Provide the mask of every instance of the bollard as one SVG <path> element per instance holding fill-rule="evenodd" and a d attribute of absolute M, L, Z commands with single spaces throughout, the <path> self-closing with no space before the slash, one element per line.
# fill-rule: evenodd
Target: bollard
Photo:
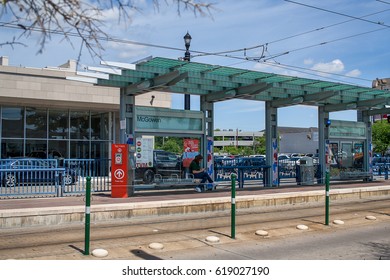
<path fill-rule="evenodd" d="M 85 238 L 84 255 L 89 255 L 90 241 L 90 211 L 91 191 L 91 177 L 87 176 L 86 179 L 86 194 L 85 201 L 86 205 L 85 212 Z"/>
<path fill-rule="evenodd" d="M 231 238 L 234 239 L 235 239 L 235 216 L 236 208 L 235 201 L 236 185 L 235 187 L 236 179 L 237 175 L 233 173 L 231 175 Z"/>
<path fill-rule="evenodd" d="M 329 171 L 326 171 L 325 180 L 326 191 L 325 208 L 325 225 L 329 225 L 329 189 L 330 191 L 329 182 L 330 180 L 329 175 Z"/>

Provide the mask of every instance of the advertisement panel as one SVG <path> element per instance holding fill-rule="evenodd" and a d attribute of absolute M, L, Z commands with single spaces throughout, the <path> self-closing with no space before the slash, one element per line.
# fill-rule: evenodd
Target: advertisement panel
<path fill-rule="evenodd" d="M 184 139 L 183 142 L 183 148 L 184 150 L 183 155 L 183 159 L 182 164 L 183 162 L 183 167 L 188 168 L 190 165 L 192 161 L 199 152 L 199 139 Z"/>
<path fill-rule="evenodd" d="M 273 176 L 272 177 L 272 185 L 274 186 L 279 185 L 278 162 L 278 142 L 276 138 L 273 138 L 272 141 L 272 151 L 273 155 L 272 172 Z"/>
<path fill-rule="evenodd" d="M 124 198 L 128 197 L 127 191 L 128 181 L 128 144 L 111 144 L 111 156 L 112 160 L 111 175 L 111 196 L 114 198 Z"/>
<path fill-rule="evenodd" d="M 214 172 L 213 155 L 213 146 L 214 144 L 213 137 L 207 137 L 207 173 L 208 173 L 210 177 L 214 179 Z"/>

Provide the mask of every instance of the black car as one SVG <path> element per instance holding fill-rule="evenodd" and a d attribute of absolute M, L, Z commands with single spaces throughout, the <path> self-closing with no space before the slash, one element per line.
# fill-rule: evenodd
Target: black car
<path fill-rule="evenodd" d="M 147 167 L 137 168 L 135 174 L 137 180 L 141 180 L 147 184 L 153 183 L 155 178 L 155 174 L 159 174 L 163 177 L 170 177 L 173 175 L 177 175 L 180 179 L 182 175 L 182 162 L 181 158 L 174 153 L 161 150 L 153 150 L 153 167 Z"/>

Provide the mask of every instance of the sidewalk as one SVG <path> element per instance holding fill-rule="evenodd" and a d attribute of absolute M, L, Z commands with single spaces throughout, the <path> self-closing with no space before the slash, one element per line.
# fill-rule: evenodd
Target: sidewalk
<path fill-rule="evenodd" d="M 164 215 L 199 212 L 218 211 L 229 211 L 231 206 L 230 186 L 219 186 L 215 192 L 195 193 L 193 189 L 179 190 L 165 190 L 137 192 L 130 198 L 112 198 L 110 193 L 93 194 L 91 204 L 91 221 L 105 221 L 119 219 L 126 219 L 137 216 Z M 35 226 L 43 226 L 74 223 L 79 223 L 83 221 L 85 212 L 85 202 L 83 196 L 72 197 L 50 198 L 0 199 L 0 228 L 9 228 Z M 267 188 L 255 186 L 246 186 L 241 189 L 237 189 L 236 198 L 236 208 L 263 207 L 325 201 L 325 187 L 316 185 L 312 186 L 303 186 L 291 185 L 274 188 Z M 381 180 L 372 182 L 338 183 L 331 183 L 330 190 L 330 200 L 365 198 L 373 196 L 385 196 L 390 195 L 390 181 Z"/>

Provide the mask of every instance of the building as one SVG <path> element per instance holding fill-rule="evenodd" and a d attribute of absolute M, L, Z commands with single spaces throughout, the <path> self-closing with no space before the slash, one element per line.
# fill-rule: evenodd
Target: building
<path fill-rule="evenodd" d="M 264 134 L 264 132 L 254 132 L 242 131 L 237 129 L 233 130 L 234 129 L 231 129 L 227 130 L 218 130 L 214 131 L 214 146 L 217 148 L 223 149 L 223 148 L 228 146 L 243 147 L 253 147 L 255 144 L 255 137 L 262 137 Z"/>
<path fill-rule="evenodd" d="M 66 63 L 57 67 L 35 68 L 10 66 L 8 57 L 2 56 L 0 60 L 0 124 L 1 158 L 27 156 L 33 152 L 39 151 L 49 155 L 52 151 L 56 151 L 66 158 L 109 158 L 110 143 L 117 143 L 119 139 L 119 88 L 97 86 L 87 83 L 66 79 L 73 76 L 80 75 L 76 68 L 76 61 L 70 60 Z M 171 104 L 171 94 L 150 92 L 137 96 L 135 105 L 163 107 L 170 108 Z"/>
<path fill-rule="evenodd" d="M 279 143 L 279 153 L 301 153 L 305 154 L 310 153 L 314 154 L 318 152 L 318 128 L 312 127 L 308 128 L 286 127 L 278 127 Z M 245 131 L 229 129 L 230 130 L 220 130 L 214 131 L 214 147 L 222 149 L 225 147 L 231 146 L 243 148 L 244 147 L 253 147 L 255 144 L 255 138 L 264 136 L 265 131 Z"/>
<path fill-rule="evenodd" d="M 288 154 L 293 153 L 299 153 L 306 154 L 311 153 L 313 154 L 318 153 L 318 148 L 319 144 L 318 139 L 318 128 L 314 127 L 307 128 L 287 127 L 278 127 L 279 143 L 279 153 L 284 153 Z"/>
<path fill-rule="evenodd" d="M 372 87 L 377 89 L 384 90 L 390 90 L 390 78 L 382 79 L 378 79 L 378 78 L 372 82 Z M 373 120 L 374 122 L 380 120 L 385 120 L 387 119 L 389 123 L 390 121 L 390 114 L 384 114 L 380 115 L 375 115 L 373 116 Z"/>

